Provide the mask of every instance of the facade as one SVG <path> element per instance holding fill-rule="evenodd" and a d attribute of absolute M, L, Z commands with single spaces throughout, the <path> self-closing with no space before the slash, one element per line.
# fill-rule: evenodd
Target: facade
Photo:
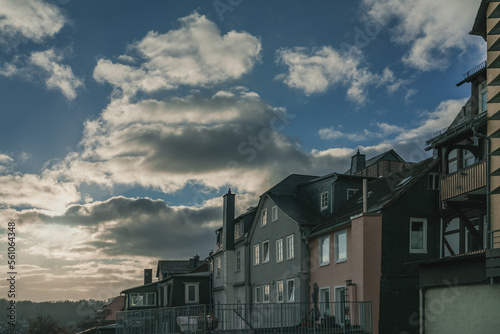
<path fill-rule="evenodd" d="M 230 190 L 223 197 L 223 226 L 216 231 L 217 237 L 216 247 L 211 256 L 211 261 L 213 276 L 213 294 L 214 304 L 244 304 L 249 302 L 250 298 L 250 290 L 248 280 L 248 246 L 247 237 L 256 212 L 255 208 L 250 208 L 243 214 L 235 218 L 235 195 Z"/>
<path fill-rule="evenodd" d="M 200 262 L 198 255 L 191 259 L 184 261 L 159 261 L 157 269 L 157 273 L 158 281 L 152 282 L 152 269 L 144 269 L 144 284 L 140 286 L 135 287 L 124 290 L 119 294 L 124 296 L 124 311 L 138 311 L 159 308 L 201 304 L 211 304 L 211 274 L 207 262 Z M 169 269 L 176 268 L 176 272 L 165 270 Z"/>
<path fill-rule="evenodd" d="M 366 191 L 357 193 L 340 207 L 323 223 L 318 226 L 308 235 L 311 258 L 310 267 L 310 295 L 313 291 L 312 287 L 317 284 L 319 291 L 320 312 L 322 316 L 335 317 L 335 322 L 339 325 L 353 322 L 350 316 L 351 311 L 342 306 L 346 303 L 366 300 L 372 302 L 374 333 L 397 333 L 411 330 L 412 317 L 418 318 L 419 301 L 418 280 L 418 266 L 410 263 L 436 257 L 439 253 L 439 248 L 433 243 L 438 241 L 439 223 L 438 189 L 433 187 L 431 181 L 438 169 L 438 161 L 429 159 L 402 169 L 395 173 L 366 182 Z M 331 302 L 335 302 L 333 310 L 329 306 Z"/>
<path fill-rule="evenodd" d="M 497 333 L 500 326 L 500 319 L 497 314 L 500 307 L 500 227 L 500 200 L 499 195 L 500 177 L 500 130 L 500 88 L 499 27 L 500 11 L 499 2 L 482 0 L 470 34 L 481 36 L 487 43 L 487 61 L 467 72 L 460 84 L 471 83 L 471 98 L 448 129 L 428 142 L 435 154 L 442 157 L 440 184 L 441 190 L 440 200 L 442 225 L 439 244 L 441 250 L 438 258 L 420 263 L 420 309 L 419 328 L 426 333 L 463 332 Z"/>

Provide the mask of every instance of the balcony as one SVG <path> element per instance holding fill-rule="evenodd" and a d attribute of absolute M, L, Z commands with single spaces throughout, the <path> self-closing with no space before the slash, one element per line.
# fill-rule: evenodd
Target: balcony
<path fill-rule="evenodd" d="M 486 187 L 487 180 L 486 163 L 486 159 L 468 167 L 451 174 L 442 177 L 441 182 L 441 200 L 444 201 L 455 197 L 473 192 Z M 482 193 L 481 191 L 476 193 Z"/>

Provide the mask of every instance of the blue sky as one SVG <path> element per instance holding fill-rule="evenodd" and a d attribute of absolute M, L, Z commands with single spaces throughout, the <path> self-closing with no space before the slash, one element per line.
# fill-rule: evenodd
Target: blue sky
<path fill-rule="evenodd" d="M 322 175 L 332 172 L 344 172 L 357 148 L 370 157 L 393 148 L 406 160 L 416 162 L 429 156 L 424 141 L 451 122 L 470 94 L 469 86 L 455 87 L 466 71 L 485 60 L 485 46 L 481 38 L 468 35 L 480 1 L 417 0 L 301 1 L 276 2 L 239 0 L 187 1 L 0 0 L 0 91 L 2 102 L 0 141 L 0 220 L 18 223 L 19 299 L 41 300 L 93 298 L 105 299 L 141 282 L 142 268 L 154 268 L 157 260 L 187 258 L 196 254 L 205 257 L 214 246 L 214 230 L 221 225 L 221 196 L 230 186 L 237 195 L 238 213 L 257 203 L 259 194 L 291 173 Z"/>

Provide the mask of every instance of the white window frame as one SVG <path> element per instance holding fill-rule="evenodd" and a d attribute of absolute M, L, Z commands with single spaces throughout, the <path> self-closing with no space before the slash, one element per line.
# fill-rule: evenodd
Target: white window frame
<path fill-rule="evenodd" d="M 279 303 L 283 303 L 285 298 L 284 293 L 284 282 L 282 279 L 281 281 L 277 281 L 277 282 L 276 301 Z"/>
<path fill-rule="evenodd" d="M 355 195 L 358 190 L 359 189 L 347 189 L 347 200 L 348 200 Z"/>
<path fill-rule="evenodd" d="M 318 239 L 319 261 L 319 266 L 324 266 L 330 264 L 330 235 L 326 235 L 326 236 L 321 237 Z M 324 252 L 323 247 L 324 249 L 323 241 L 325 241 L 326 239 L 327 243 L 326 248 L 327 246 L 326 258 L 323 258 Z"/>
<path fill-rule="evenodd" d="M 277 206 L 273 206 L 272 209 L 272 222 L 276 222 L 278 219 L 278 208 Z"/>
<path fill-rule="evenodd" d="M 344 229 L 343 230 L 335 232 L 334 236 L 335 248 L 335 263 L 339 263 L 347 261 L 347 231 L 348 230 Z M 339 247 L 340 245 L 339 238 L 344 235 L 345 241 L 345 251 L 345 255 L 341 256 L 340 255 Z"/>
<path fill-rule="evenodd" d="M 261 297 L 262 299 L 261 290 L 261 286 L 255 286 L 255 303 L 261 303 Z"/>
<path fill-rule="evenodd" d="M 284 258 L 283 239 L 284 238 L 280 238 L 276 240 L 276 263 L 283 262 Z"/>
<path fill-rule="evenodd" d="M 241 270 L 241 250 L 237 250 L 236 253 L 236 272 L 240 272 Z"/>
<path fill-rule="evenodd" d="M 321 210 L 324 210 L 328 208 L 328 191 L 321 193 L 320 200 L 320 206 Z"/>
<path fill-rule="evenodd" d="M 185 287 L 185 304 L 198 304 L 199 302 L 199 282 L 187 282 L 189 283 L 184 283 Z M 194 300 L 190 300 L 189 297 L 189 289 L 190 287 L 194 287 L 195 289 L 195 298 Z"/>
<path fill-rule="evenodd" d="M 270 303 L 270 284 L 265 284 L 261 287 L 263 287 L 262 291 L 263 295 L 262 300 L 263 303 Z"/>
<path fill-rule="evenodd" d="M 260 264 L 260 244 L 258 243 L 253 246 L 253 265 L 255 266 Z"/>
<path fill-rule="evenodd" d="M 287 279 L 286 284 L 286 289 L 287 287 L 286 294 L 286 298 L 287 302 L 295 302 L 295 282 L 294 278 L 290 278 L 292 279 Z M 292 286 L 291 294 L 290 291 L 290 282 Z"/>
<path fill-rule="evenodd" d="M 130 293 L 129 296 L 129 307 L 148 307 L 155 306 L 156 304 L 156 293 L 152 292 L 143 292 L 141 293 Z M 138 296 L 136 297 L 142 296 L 142 303 L 140 304 L 132 304 L 134 296 Z M 153 302 L 152 304 L 148 303 L 150 294 L 151 295 L 153 296 Z"/>
<path fill-rule="evenodd" d="M 261 211 L 261 227 L 267 226 L 267 208 L 266 208 Z"/>
<path fill-rule="evenodd" d="M 294 258 L 294 234 L 291 234 L 286 237 L 287 256 L 287 260 L 290 260 Z M 290 241 L 291 239 L 291 243 Z"/>
<path fill-rule="evenodd" d="M 427 219 L 425 218 L 418 218 L 412 217 L 411 219 L 410 217 L 409 232 L 409 252 L 412 253 L 427 253 Z M 414 222 L 422 222 L 423 224 L 423 230 L 422 243 L 423 247 L 419 249 L 414 249 L 412 246 L 412 226 Z"/>
<path fill-rule="evenodd" d="M 221 277 L 221 259 L 219 256 L 216 260 L 216 276 L 217 278 Z"/>
<path fill-rule="evenodd" d="M 268 263 L 270 260 L 270 252 L 269 239 L 262 242 L 262 263 Z M 266 249 L 265 245 L 267 245 L 267 255 L 266 253 Z"/>

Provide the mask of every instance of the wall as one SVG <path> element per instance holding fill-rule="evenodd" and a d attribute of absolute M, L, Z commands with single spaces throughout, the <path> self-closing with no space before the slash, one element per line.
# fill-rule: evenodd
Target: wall
<path fill-rule="evenodd" d="M 315 237 L 310 240 L 310 297 L 313 292 L 312 285 L 316 282 L 320 288 L 330 288 L 330 301 L 335 302 L 334 291 L 335 287 L 345 286 L 347 280 L 351 280 L 354 285 L 348 288 L 349 301 L 372 301 L 372 320 L 374 333 L 378 333 L 379 290 L 381 271 L 381 239 L 382 217 L 376 214 L 369 214 L 353 219 L 351 223 L 320 236 Z M 347 261 L 335 264 L 335 231 L 347 230 Z M 326 235 L 330 235 L 330 265 L 319 266 L 319 238 Z"/>
<path fill-rule="evenodd" d="M 470 333 L 493 334 L 499 333 L 500 323 L 500 317 L 498 312 L 500 309 L 500 285 L 494 285 L 484 284 L 482 285 L 456 286 L 441 287 L 429 289 L 425 291 L 425 334 L 431 334 L 454 333 Z"/>
<path fill-rule="evenodd" d="M 272 208 L 275 204 L 268 196 L 261 200 L 262 202 L 257 213 L 249 242 L 250 282 L 252 287 L 251 298 L 253 303 L 255 300 L 255 286 L 266 284 L 270 284 L 271 296 L 271 303 L 276 301 L 276 292 L 277 286 L 276 282 L 281 280 L 285 281 L 291 278 L 295 278 L 295 302 L 302 302 L 307 300 L 307 261 L 305 244 L 301 237 L 298 224 L 286 215 L 282 210 L 278 208 L 278 221 L 272 223 Z M 286 252 L 286 237 L 291 234 L 294 234 L 294 258 L 287 261 Z M 284 247 L 284 261 L 276 264 L 276 240 L 283 237 Z M 269 240 L 270 251 L 268 263 L 262 263 L 262 254 L 263 256 L 262 243 L 265 240 Z M 260 253 L 261 259 L 259 265 L 253 266 L 253 248 L 256 243 L 260 243 Z M 265 208 L 267 208 L 268 221 L 267 226 L 261 228 L 261 211 Z"/>

